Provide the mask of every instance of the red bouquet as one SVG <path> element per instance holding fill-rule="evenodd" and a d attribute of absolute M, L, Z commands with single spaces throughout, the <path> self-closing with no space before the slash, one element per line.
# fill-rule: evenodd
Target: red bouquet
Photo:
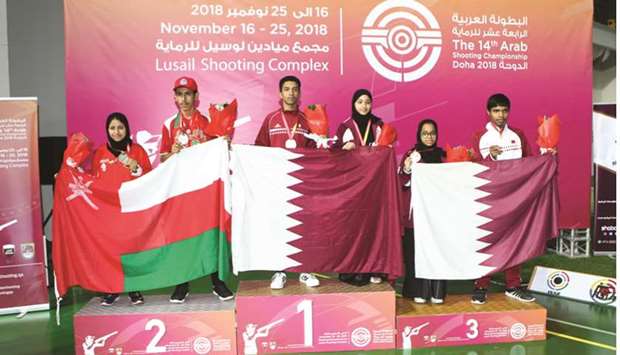
<path fill-rule="evenodd" d="M 457 146 L 453 148 L 449 145 L 446 145 L 446 162 L 459 162 L 472 161 L 472 154 L 471 150 L 463 146 Z"/>
<path fill-rule="evenodd" d="M 311 132 L 324 137 L 328 135 L 329 127 L 328 116 L 326 110 L 326 106 L 322 104 L 313 104 L 306 107 L 303 111 L 310 130 Z"/>
<path fill-rule="evenodd" d="M 560 133 L 560 121 L 558 116 L 555 114 L 550 117 L 544 116 L 543 117 L 539 116 L 538 121 L 539 126 L 537 132 L 538 130 L 538 137 L 536 141 L 538 145 L 542 148 L 547 149 L 555 149 L 559 143 Z"/>
<path fill-rule="evenodd" d="M 377 145 L 382 146 L 391 146 L 397 139 L 397 133 L 394 127 L 388 123 L 384 123 L 382 127 L 381 128 L 381 132 L 377 140 Z"/>
<path fill-rule="evenodd" d="M 230 104 L 224 103 L 226 104 L 218 105 L 210 104 L 208 111 L 211 121 L 208 125 L 206 130 L 208 135 L 213 137 L 232 136 L 234 129 L 234 124 L 237 117 L 237 102 L 235 98 Z"/>
<path fill-rule="evenodd" d="M 92 143 L 83 133 L 79 132 L 73 134 L 69 137 L 65 151 L 63 155 L 63 162 L 69 166 L 73 168 L 77 168 L 84 162 L 91 152 L 92 148 Z"/>

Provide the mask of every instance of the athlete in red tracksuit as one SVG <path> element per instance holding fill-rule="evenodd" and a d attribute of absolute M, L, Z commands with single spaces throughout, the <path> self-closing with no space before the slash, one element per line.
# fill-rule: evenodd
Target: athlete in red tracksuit
<path fill-rule="evenodd" d="M 522 131 L 513 127 L 509 128 L 507 123 L 510 110 L 510 101 L 505 95 L 498 93 L 490 97 L 487 102 L 487 113 L 489 121 L 483 130 L 476 133 L 473 138 L 474 159 L 479 160 L 500 160 L 519 159 L 530 155 L 529 145 Z M 523 302 L 532 302 L 536 299 L 521 287 L 521 280 L 520 276 L 521 264 L 504 270 L 506 285 L 505 294 L 510 297 Z M 484 304 L 486 300 L 486 293 L 490 284 L 491 276 L 485 276 L 475 281 L 474 289 L 471 302 L 475 304 Z"/>
<path fill-rule="evenodd" d="M 301 83 L 297 77 L 293 76 L 284 76 L 279 83 L 279 92 L 281 100 L 281 108 L 267 115 L 259 131 L 255 141 L 255 145 L 270 147 L 277 147 L 290 149 L 301 148 L 316 148 L 316 143 L 303 135 L 310 132 L 305 116 L 299 109 L 299 102 Z M 271 283 L 271 289 L 281 289 L 286 285 L 287 277 L 284 272 L 277 272 L 272 276 Z M 318 279 L 313 275 L 309 273 L 300 273 L 299 281 L 309 287 L 317 287 L 320 283 Z"/>
<path fill-rule="evenodd" d="M 198 88 L 195 80 L 188 77 L 181 77 L 176 80 L 173 88 L 175 102 L 180 111 L 166 120 L 163 125 L 162 130 L 162 141 L 160 149 L 160 158 L 162 163 L 183 149 L 196 144 L 202 143 L 214 138 L 208 135 L 206 130 L 210 119 L 202 114 L 195 108 L 198 96 Z M 229 300 L 233 298 L 233 293 L 229 290 L 224 282 L 218 278 L 218 273 L 215 272 L 210 275 L 213 286 L 213 292 L 221 300 Z M 174 291 L 170 298 L 170 303 L 183 303 L 189 293 L 189 281 L 176 286 Z"/>
<path fill-rule="evenodd" d="M 116 183 L 120 183 L 134 179 L 143 175 L 151 170 L 151 165 L 147 153 L 139 144 L 132 142 L 129 124 L 125 115 L 119 112 L 114 112 L 107 117 L 106 123 L 107 143 L 99 147 L 95 152 L 93 157 L 91 166 L 92 174 L 100 178 L 111 179 Z M 107 294 L 102 297 L 101 305 L 106 306 L 110 306 L 116 302 L 119 298 L 119 294 Z M 144 303 L 144 299 L 142 295 L 139 291 L 129 292 L 129 297 L 132 304 L 136 305 Z"/>

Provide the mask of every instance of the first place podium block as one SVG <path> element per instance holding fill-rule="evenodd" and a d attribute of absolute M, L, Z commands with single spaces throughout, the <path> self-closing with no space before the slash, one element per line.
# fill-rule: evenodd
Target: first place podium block
<path fill-rule="evenodd" d="M 154 353 L 195 354 L 236 354 L 234 301 L 223 302 L 212 295 L 196 294 L 188 297 L 184 304 L 170 304 L 167 295 L 146 296 L 144 305 L 132 306 L 124 294 L 118 302 L 108 307 L 101 307 L 99 298 L 94 298 L 74 316 L 75 353 L 87 355 L 104 354 L 124 355 Z"/>
<path fill-rule="evenodd" d="M 397 348 L 417 348 L 517 342 L 540 340 L 545 340 L 546 319 L 547 313 L 545 308 L 535 303 L 525 303 L 510 299 L 503 294 L 488 294 L 487 303 L 483 305 L 475 305 L 470 302 L 471 295 L 449 295 L 446 299 L 446 303 L 441 305 L 429 304 L 416 304 L 411 300 L 401 298 L 397 300 Z"/>
<path fill-rule="evenodd" d="M 385 349 L 393 349 L 395 344 L 395 291 L 386 283 L 357 287 L 333 280 L 321 280 L 321 285 L 316 288 L 309 288 L 295 280 L 290 280 L 283 290 L 270 290 L 269 281 L 241 281 L 237 293 L 237 342 L 240 354 L 299 352 L 316 352 Z"/>

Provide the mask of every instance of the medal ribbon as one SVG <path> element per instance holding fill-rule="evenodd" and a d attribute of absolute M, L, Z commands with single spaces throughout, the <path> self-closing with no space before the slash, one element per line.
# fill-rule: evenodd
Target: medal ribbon
<path fill-rule="evenodd" d="M 298 122 L 294 124 L 292 131 L 291 131 L 289 127 L 283 111 L 281 111 L 281 116 L 284 124 L 287 131 L 287 136 L 288 134 L 289 139 L 293 139 L 294 136 L 297 128 L 298 126 Z"/>
<path fill-rule="evenodd" d="M 356 122 L 354 120 L 354 126 L 358 135 L 363 146 L 365 146 L 367 141 L 371 126 L 371 120 L 369 119 L 367 124 L 364 136 L 362 137 L 361 131 L 360 131 L 358 126 Z"/>

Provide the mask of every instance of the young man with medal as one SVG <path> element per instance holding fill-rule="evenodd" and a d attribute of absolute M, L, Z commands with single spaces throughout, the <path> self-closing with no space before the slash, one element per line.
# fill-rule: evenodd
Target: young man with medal
<path fill-rule="evenodd" d="M 166 120 L 163 125 L 162 130 L 162 140 L 160 148 L 160 158 L 162 163 L 185 148 L 189 147 L 196 144 L 202 143 L 214 138 L 206 134 L 206 129 L 210 121 L 209 118 L 204 116 L 196 109 L 198 97 L 198 88 L 195 80 L 188 77 L 181 77 L 176 80 L 173 87 L 175 103 L 179 110 L 176 114 Z M 213 292 L 221 300 L 229 300 L 233 298 L 233 293 L 229 290 L 224 282 L 218 278 L 218 272 L 210 274 L 213 286 Z M 174 291 L 170 298 L 170 303 L 183 303 L 189 294 L 189 281 L 176 286 Z"/>
<path fill-rule="evenodd" d="M 263 122 L 255 141 L 255 144 L 260 146 L 277 147 L 292 149 L 305 147 L 310 148 L 316 148 L 316 143 L 310 139 L 306 138 L 305 135 L 310 133 L 304 113 L 299 108 L 299 104 L 301 85 L 300 80 L 294 76 L 285 76 L 279 81 L 280 108 L 268 114 Z"/>
<path fill-rule="evenodd" d="M 306 138 L 304 134 L 309 134 L 310 132 L 305 116 L 299 109 L 299 104 L 301 85 L 300 80 L 294 76 L 285 76 L 279 81 L 280 108 L 268 114 L 263 123 L 255 140 L 255 144 L 261 146 L 286 148 L 287 149 L 292 149 L 305 147 L 310 148 L 316 148 L 316 143 L 310 139 Z M 271 289 L 283 289 L 287 280 L 287 275 L 283 272 L 277 272 L 272 276 L 271 283 Z M 309 273 L 301 273 L 299 277 L 299 281 L 309 287 L 317 287 L 320 283 L 318 279 L 313 275 Z"/>
<path fill-rule="evenodd" d="M 523 158 L 531 155 L 525 135 L 519 128 L 509 127 L 507 122 L 510 111 L 510 99 L 500 92 L 489 97 L 487 101 L 487 110 L 488 122 L 483 130 L 476 133 L 473 138 L 474 160 L 506 160 Z M 536 299 L 528 292 L 522 288 L 520 275 L 521 265 L 517 265 L 504 270 L 506 284 L 505 295 L 521 302 L 532 302 Z M 486 304 L 486 295 L 491 279 L 489 275 L 475 281 L 473 294 L 471 300 L 472 304 Z"/>

